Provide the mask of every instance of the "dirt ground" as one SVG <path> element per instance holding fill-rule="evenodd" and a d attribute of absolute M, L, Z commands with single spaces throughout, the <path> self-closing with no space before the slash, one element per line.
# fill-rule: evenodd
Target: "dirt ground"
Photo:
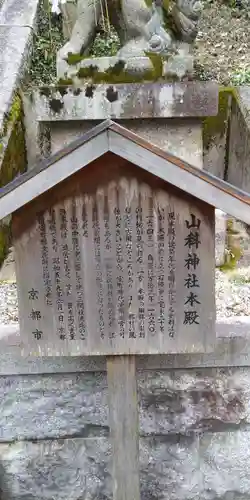
<path fill-rule="evenodd" d="M 196 71 L 196 77 L 200 79 L 208 80 L 216 80 L 222 84 L 227 85 L 231 83 L 242 84 L 250 84 L 250 1 L 249 8 L 233 8 L 226 4 L 216 0 L 205 1 L 202 17 L 200 21 L 198 34 L 195 47 L 195 57 L 197 66 Z"/>

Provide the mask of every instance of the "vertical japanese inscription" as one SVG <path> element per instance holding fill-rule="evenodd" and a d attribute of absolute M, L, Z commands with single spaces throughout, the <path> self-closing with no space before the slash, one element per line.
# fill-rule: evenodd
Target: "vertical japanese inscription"
<path fill-rule="evenodd" d="M 106 195 L 104 201 L 104 218 L 103 222 L 104 226 L 104 236 L 105 266 L 106 277 L 107 291 L 107 297 L 108 319 L 108 326 L 109 338 L 115 338 L 115 316 L 114 299 L 113 280 L 112 280 L 114 269 L 113 271 L 113 266 L 111 254 L 112 246 L 110 226 L 110 222 L 108 202 Z"/>
<path fill-rule="evenodd" d="M 64 271 L 65 281 L 65 288 L 64 292 L 67 298 L 71 296 L 72 292 L 70 261 L 69 253 L 70 251 L 69 246 L 67 240 L 70 230 L 67 218 L 67 214 L 65 208 L 60 208 L 59 213 L 59 224 L 61 240 L 61 250 L 63 267 Z M 67 303 L 67 327 L 69 334 L 69 339 L 74 341 L 75 337 L 75 324 L 74 320 L 73 307 L 72 303 Z"/>
<path fill-rule="evenodd" d="M 38 344 L 42 352 L 53 352 L 112 355 L 116 354 L 164 352 L 179 352 L 200 341 L 200 326 L 206 325 L 208 331 L 212 322 L 212 313 L 203 308 L 202 278 L 212 292 L 212 279 L 202 260 L 203 252 L 206 262 L 212 262 L 212 225 L 207 223 L 208 211 L 200 204 L 191 210 L 193 202 L 175 195 L 174 191 L 169 193 L 146 184 L 123 179 L 100 187 L 97 191 L 69 196 L 44 213 L 38 211 L 36 224 L 28 226 L 28 234 L 16 241 L 21 277 L 25 275 L 21 265 L 24 252 L 29 256 L 24 260 L 26 268 L 33 254 L 38 251 L 30 266 L 34 271 L 34 280 L 23 286 L 20 295 L 20 307 L 24 313 L 21 328 L 29 328 L 30 341 Z"/>
<path fill-rule="evenodd" d="M 147 243 L 149 251 L 147 259 L 147 263 L 148 295 L 148 333 L 152 335 L 156 333 L 156 324 L 155 293 L 155 272 L 154 249 L 154 222 L 153 203 L 153 199 L 151 194 L 149 201 L 149 213 L 146 218 L 147 219 L 146 223 L 147 229 L 146 228 L 147 238 Z"/>
<path fill-rule="evenodd" d="M 61 268 L 59 251 L 59 247 L 56 230 L 56 218 L 55 209 L 50 209 L 48 216 L 48 225 L 50 234 L 52 251 L 52 267 L 54 279 L 56 295 L 56 306 L 58 323 L 57 330 L 58 335 L 61 340 L 66 340 L 65 322 L 64 307 L 63 293 L 61 279 Z"/>
<path fill-rule="evenodd" d="M 158 324 L 159 324 L 160 332 L 164 335 L 165 327 L 165 301 L 164 297 L 165 291 L 165 278 L 164 280 L 165 270 L 164 256 L 165 248 L 165 230 L 164 226 L 165 220 L 165 213 L 164 208 L 158 207 L 158 232 L 157 236 L 158 250 L 158 263 L 159 261 L 158 270 L 158 277 L 157 281 L 158 289 L 159 311 Z"/>
<path fill-rule="evenodd" d="M 175 211 L 168 212 L 168 299 L 169 303 L 168 318 L 168 331 L 169 337 L 174 337 L 176 325 L 175 324 L 176 319 L 175 318 L 176 314 L 175 310 L 176 298 L 176 220 Z"/>
<path fill-rule="evenodd" d="M 114 208 L 115 224 L 115 242 L 116 264 L 116 272 L 117 302 L 118 316 L 119 336 L 124 339 L 125 335 L 125 312 L 124 289 L 124 280 L 123 265 L 122 246 L 121 241 L 122 243 L 121 222 L 122 224 L 120 208 L 116 207 Z"/>
<path fill-rule="evenodd" d="M 185 260 L 185 268 L 187 268 L 187 278 L 185 278 L 184 285 L 187 290 L 187 296 L 184 305 L 185 306 L 183 324 L 186 325 L 200 325 L 200 318 L 197 309 L 197 305 L 200 305 L 199 295 L 198 294 L 200 286 L 196 273 L 196 271 L 200 263 L 200 259 L 197 252 L 200 244 L 201 244 L 200 235 L 200 229 L 201 221 L 193 214 L 191 214 L 191 220 L 185 220 L 186 228 L 188 232 L 184 243 L 188 250 L 187 256 Z"/>
<path fill-rule="evenodd" d="M 45 222 L 43 214 L 38 214 L 38 223 L 40 240 L 41 250 L 42 273 L 43 277 L 43 282 L 45 293 L 45 301 L 48 306 L 52 306 L 52 286 L 51 279 L 49 271 L 48 246 L 46 231 Z"/>
<path fill-rule="evenodd" d="M 70 295 L 71 291 L 71 287 L 70 283 L 71 277 L 70 269 L 69 248 L 67 241 L 68 233 L 69 231 L 66 211 L 64 208 L 60 208 L 59 212 L 60 226 L 60 232 L 62 243 L 62 248 L 63 264 L 65 277 L 68 283 L 70 284 L 66 285 L 67 287 L 67 295 Z"/>
<path fill-rule="evenodd" d="M 143 244 L 144 244 L 143 240 L 144 232 L 143 224 L 142 209 L 140 205 L 136 209 L 136 262 L 138 269 L 137 275 L 139 287 L 138 285 L 138 291 L 137 295 L 139 306 L 138 314 L 139 326 L 139 338 L 145 338 L 145 301 L 144 278 L 144 251 Z"/>
<path fill-rule="evenodd" d="M 79 335 L 81 340 L 85 340 L 86 336 L 86 323 L 85 310 L 84 299 L 83 276 L 83 269 L 81 259 L 81 252 L 79 239 L 80 237 L 79 232 L 79 228 L 78 219 L 76 215 L 76 204 L 75 199 L 72 203 L 72 215 L 70 221 L 70 225 L 72 238 L 73 254 L 74 266 L 75 270 L 76 296 L 76 305 L 78 321 Z M 71 309 L 68 304 L 68 322 L 70 322 L 70 327 L 72 327 L 72 320 Z"/>
<path fill-rule="evenodd" d="M 41 313 L 36 307 L 36 302 L 39 298 L 39 292 L 33 288 L 28 291 L 28 298 L 32 303 L 33 307 L 31 311 L 30 316 L 31 320 L 36 321 L 38 321 L 43 318 L 41 318 Z M 43 335 L 43 331 L 38 328 L 34 328 L 32 332 L 33 335 L 36 340 L 40 340 L 41 339 Z"/>
<path fill-rule="evenodd" d="M 104 288 L 102 268 L 101 258 L 100 237 L 100 222 L 98 216 L 98 210 L 97 205 L 95 200 L 94 202 L 92 214 L 93 233 L 94 245 L 94 251 L 95 265 L 96 275 L 97 297 L 97 303 L 99 318 L 99 331 L 101 339 L 105 338 L 104 310 Z"/>
<path fill-rule="evenodd" d="M 129 294 L 128 301 L 128 330 L 129 338 L 136 338 L 135 323 L 136 316 L 134 312 L 131 312 L 133 297 L 134 275 L 133 270 L 132 247 L 133 249 L 132 234 L 132 218 L 131 207 L 126 206 L 124 216 L 125 237 L 126 259 L 126 266 L 127 264 L 126 270 L 128 277 L 128 290 Z"/>

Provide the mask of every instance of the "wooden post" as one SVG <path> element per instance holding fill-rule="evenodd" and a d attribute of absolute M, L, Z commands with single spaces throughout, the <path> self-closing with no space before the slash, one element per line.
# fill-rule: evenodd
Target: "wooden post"
<path fill-rule="evenodd" d="M 107 368 L 109 399 L 109 416 L 113 455 L 113 500 L 140 500 L 139 471 L 139 435 L 136 376 L 135 356 L 117 356 L 107 358 Z"/>

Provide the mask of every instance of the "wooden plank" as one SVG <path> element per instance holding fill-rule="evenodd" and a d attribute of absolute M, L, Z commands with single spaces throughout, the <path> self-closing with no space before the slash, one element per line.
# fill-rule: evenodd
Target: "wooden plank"
<path fill-rule="evenodd" d="M 17 187 L 31 179 L 44 170 L 48 169 L 50 166 L 59 161 L 65 156 L 70 154 L 86 143 L 90 141 L 95 137 L 104 132 L 106 132 L 109 127 L 113 122 L 110 120 L 106 120 L 98 125 L 92 128 L 86 132 L 81 136 L 52 155 L 48 158 L 46 158 L 38 162 L 30 169 L 20 176 L 15 178 L 15 179 L 0 189 L 0 199 L 8 193 Z"/>
<path fill-rule="evenodd" d="M 85 143 L 80 147 L 71 152 L 70 156 L 63 156 L 58 160 L 51 164 L 46 164 L 46 168 L 42 168 L 36 173 L 31 169 L 28 173 L 6 186 L 6 191 L 4 188 L 0 194 L 0 220 L 7 216 L 34 199 L 69 177 L 108 151 L 107 132 L 102 132 L 91 140 Z M 4 195 L 5 191 L 8 193 Z"/>
<path fill-rule="evenodd" d="M 119 164 L 117 159 L 110 155 L 109 159 L 100 160 L 92 169 L 83 171 L 62 188 L 58 187 L 43 200 L 37 200 L 28 212 L 24 209 L 14 217 L 13 226 L 15 245 L 21 324 L 21 335 L 28 352 L 42 356 L 147 354 L 206 351 L 212 348 L 215 332 L 214 265 L 214 212 L 212 208 L 195 200 L 121 159 Z M 110 170 L 102 167 L 109 161 Z"/>
<path fill-rule="evenodd" d="M 108 150 L 123 158 L 133 162 L 140 167 L 205 202 L 249 224 L 250 220 L 250 195 L 243 191 L 227 183 L 200 169 L 194 167 L 162 150 L 117 124 L 106 120 L 102 127 L 98 126 L 86 134 L 82 138 L 55 155 L 48 162 L 43 162 L 0 190 L 0 219 L 5 217 L 81 169 L 95 159 L 103 155 Z M 107 141 L 106 130 L 110 128 Z"/>
<path fill-rule="evenodd" d="M 145 149 L 145 143 L 140 145 L 141 140 L 133 142 L 125 137 L 116 133 L 111 130 L 109 133 L 109 148 L 111 152 L 122 157 L 164 180 L 184 191 L 244 222 L 250 225 L 250 195 L 219 179 L 204 171 L 188 165 L 181 160 L 175 159 L 175 161 L 165 161 L 168 154 L 163 152 L 154 147 Z M 155 154 L 157 149 L 159 154 Z"/>
<path fill-rule="evenodd" d="M 107 371 L 109 402 L 109 421 L 111 438 L 113 453 L 112 459 L 113 465 L 113 500 L 140 500 L 139 469 L 139 432 L 138 411 L 137 394 L 136 373 L 135 356 L 119 356 L 107 358 Z"/>

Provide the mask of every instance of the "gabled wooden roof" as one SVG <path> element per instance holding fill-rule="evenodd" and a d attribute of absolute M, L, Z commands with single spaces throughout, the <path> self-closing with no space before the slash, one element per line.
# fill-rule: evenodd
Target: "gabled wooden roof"
<path fill-rule="evenodd" d="M 109 151 L 125 159 L 195 197 L 213 206 L 222 210 L 238 219 L 250 224 L 250 195 L 206 172 L 197 168 L 166 152 L 125 128 L 111 121 L 107 120 L 87 132 L 83 136 L 48 159 L 38 164 L 28 172 L 20 176 L 0 190 L 0 219 L 4 218 L 89 164 Z"/>

